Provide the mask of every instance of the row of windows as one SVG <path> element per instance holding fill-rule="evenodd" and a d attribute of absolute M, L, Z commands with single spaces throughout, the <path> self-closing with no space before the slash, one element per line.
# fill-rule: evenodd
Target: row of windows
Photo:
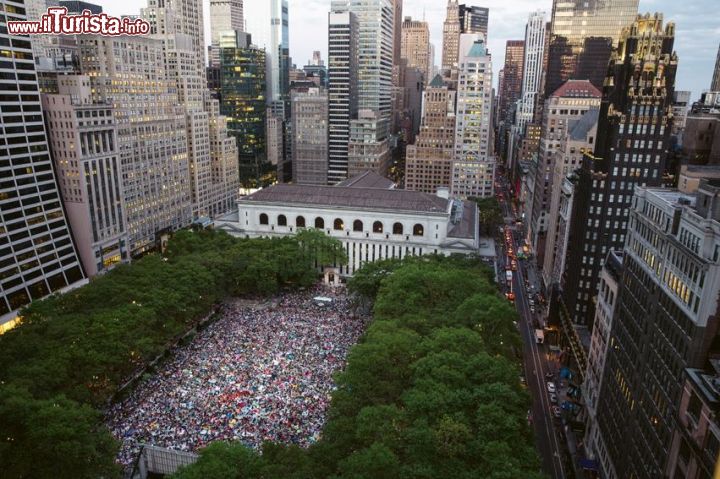
<path fill-rule="evenodd" d="M 372 225 L 372 229 L 373 233 L 383 233 L 385 229 L 384 224 L 380 221 L 375 221 Z M 404 228 L 402 223 L 395 222 L 392 227 L 392 233 L 396 235 L 400 235 L 404 234 Z M 336 231 L 344 231 L 345 227 L 344 221 L 340 218 L 336 218 L 333 223 L 333 229 Z M 364 223 L 360 220 L 354 220 L 352 228 L 353 232 L 364 232 Z M 424 236 L 424 228 L 422 224 L 415 224 L 413 227 L 413 236 Z M 314 221 L 314 229 L 325 229 L 325 220 L 321 217 L 316 217 Z M 295 219 L 295 226 L 298 228 L 304 228 L 307 226 L 304 216 L 297 216 Z M 277 218 L 277 226 L 288 226 L 288 221 L 286 216 L 281 214 Z M 259 223 L 262 225 L 269 225 L 269 216 L 262 212 L 259 216 Z"/>

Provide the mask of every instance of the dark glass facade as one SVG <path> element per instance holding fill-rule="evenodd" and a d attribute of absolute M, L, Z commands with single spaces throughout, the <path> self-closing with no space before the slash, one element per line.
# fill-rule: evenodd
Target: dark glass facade
<path fill-rule="evenodd" d="M 221 113 L 228 118 L 228 133 L 237 138 L 240 178 L 241 184 L 248 186 L 254 185 L 267 168 L 266 151 L 266 111 L 265 50 L 253 48 L 220 48 L 220 77 Z"/>

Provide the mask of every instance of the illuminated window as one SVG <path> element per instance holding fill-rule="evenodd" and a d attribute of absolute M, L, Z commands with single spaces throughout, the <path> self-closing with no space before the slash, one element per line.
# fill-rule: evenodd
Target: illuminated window
<path fill-rule="evenodd" d="M 413 228 L 413 235 L 416 236 L 423 236 L 424 234 L 424 229 L 422 225 L 420 224 L 415 224 Z"/>
<path fill-rule="evenodd" d="M 338 218 L 337 217 L 334 221 L 334 225 L 333 226 L 334 230 L 338 230 L 341 231 L 344 229 L 344 224 L 342 219 Z"/>
<path fill-rule="evenodd" d="M 376 233 L 382 233 L 383 231 L 383 226 L 382 222 L 378 221 L 375 221 L 373 224 L 373 232 Z"/>

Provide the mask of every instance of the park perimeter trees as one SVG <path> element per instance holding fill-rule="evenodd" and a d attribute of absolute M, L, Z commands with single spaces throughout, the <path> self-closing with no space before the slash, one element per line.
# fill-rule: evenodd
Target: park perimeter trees
<path fill-rule="evenodd" d="M 360 479 L 481 478 L 506 479 L 543 477 L 526 419 L 529 397 L 518 381 L 519 367 L 516 355 L 521 339 L 514 325 L 516 314 L 498 294 L 488 272 L 475 260 L 464 258 L 424 257 L 373 263 L 360 270 L 348 284 L 352 292 L 374 298 L 374 320 L 362 342 L 351 350 L 346 370 L 338 374 L 328 421 L 322 439 L 305 451 L 294 446 L 266 444 L 261 456 L 238 444 L 216 443 L 205 449 L 197 463 L 177 473 L 177 479 L 281 479 Z"/>
<path fill-rule="evenodd" d="M 80 289 L 31 304 L 22 314 L 23 324 L 0 338 L 0 476 L 10 478 L 117 478 L 122 473 L 114 462 L 118 447 L 102 423 L 100 410 L 130 374 L 167 349 L 171 341 L 187 331 L 218 302 L 229 295 L 268 295 L 287 287 L 308 286 L 317 280 L 316 264 L 335 259 L 339 264 L 344 261 L 339 243 L 316 231 L 307 230 L 293 238 L 238 240 L 223 233 L 182 231 L 171 240 L 165 257 L 155 254 L 120 267 Z"/>

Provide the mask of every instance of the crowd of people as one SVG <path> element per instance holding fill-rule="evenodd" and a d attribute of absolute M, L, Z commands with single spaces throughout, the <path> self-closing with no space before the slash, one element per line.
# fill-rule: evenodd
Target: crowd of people
<path fill-rule="evenodd" d="M 366 318 L 352 316 L 345 294 L 317 287 L 312 289 L 277 297 L 259 308 L 232 304 L 225 305 L 218 320 L 196 335 L 190 344 L 178 348 L 153 377 L 143 382 L 124 400 L 112 406 L 107 413 L 107 423 L 112 433 L 122 444 L 118 461 L 126 467 L 132 464 L 144 443 L 185 451 L 195 451 L 215 440 L 235 440 L 257 449 L 265 440 L 308 446 L 319 439 L 333 386 L 332 374 L 343 367 L 348 350 L 358 340 L 366 325 Z M 325 303 L 312 299 L 319 295 L 333 299 Z"/>

